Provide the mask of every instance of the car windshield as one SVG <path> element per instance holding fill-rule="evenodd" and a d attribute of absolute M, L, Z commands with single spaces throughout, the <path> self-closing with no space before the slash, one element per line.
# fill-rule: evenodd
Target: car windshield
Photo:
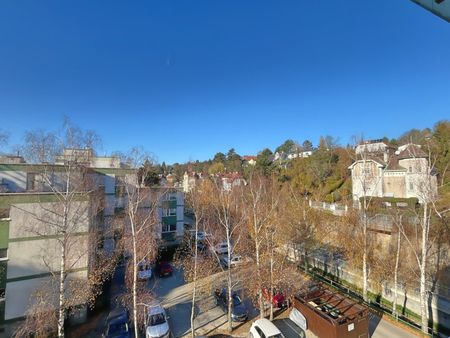
<path fill-rule="evenodd" d="M 238 295 L 234 295 L 232 296 L 233 300 L 233 305 L 236 306 L 241 304 L 242 302 L 239 296 Z"/>
<path fill-rule="evenodd" d="M 108 332 L 109 334 L 124 333 L 128 332 L 128 327 L 127 323 L 117 323 L 115 324 L 110 324 L 109 327 Z"/>
<path fill-rule="evenodd" d="M 142 265 L 139 265 L 139 271 L 145 271 L 149 270 L 149 269 L 148 265 L 144 264 L 140 264 Z"/>
<path fill-rule="evenodd" d="M 149 325 L 151 326 L 160 325 L 166 322 L 165 317 L 163 313 L 157 313 L 159 314 L 154 314 L 149 316 Z"/>

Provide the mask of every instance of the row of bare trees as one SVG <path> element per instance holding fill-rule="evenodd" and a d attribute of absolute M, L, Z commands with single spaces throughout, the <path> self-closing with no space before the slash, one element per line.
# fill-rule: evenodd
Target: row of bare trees
<path fill-rule="evenodd" d="M 186 195 L 186 204 L 193 212 L 194 224 L 192 236 L 187 236 L 185 244 L 178 253 L 177 258 L 179 265 L 183 268 L 186 280 L 192 282 L 193 288 L 191 316 L 191 335 L 195 336 L 196 303 L 199 299 L 211 294 L 211 288 L 226 288 L 228 304 L 227 325 L 230 332 L 232 329 L 232 296 L 239 288 L 257 304 L 261 318 L 267 314 L 273 319 L 274 308 L 270 298 L 277 290 L 282 290 L 288 297 L 302 286 L 302 280 L 296 272 L 295 267 L 287 263 L 284 244 L 296 241 L 304 243 L 313 241 L 315 228 L 311 225 L 311 211 L 304 202 L 304 197 L 296 195 L 294 191 L 282 186 L 275 177 L 269 178 L 256 172 L 251 173 L 246 185 L 236 186 L 230 190 L 224 189 L 220 181 L 213 178 L 202 180 Z M 240 255 L 244 262 L 232 268 L 224 267 L 223 261 L 230 263 L 234 257 Z M 220 255 L 213 249 L 220 243 L 225 244 L 228 249 L 224 255 Z M 199 246 L 198 232 L 206 234 L 205 238 Z M 288 211 L 295 210 L 295 214 Z M 301 214 L 301 219 L 296 218 Z M 214 279 L 211 274 L 216 274 Z"/>

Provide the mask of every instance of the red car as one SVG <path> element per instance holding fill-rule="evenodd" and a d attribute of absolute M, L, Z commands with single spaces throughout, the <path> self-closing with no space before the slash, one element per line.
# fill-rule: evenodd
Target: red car
<path fill-rule="evenodd" d="M 287 302 L 285 294 L 279 290 L 275 291 L 274 292 L 271 298 L 270 295 L 270 291 L 264 287 L 263 292 L 263 296 L 267 302 L 272 302 L 274 307 L 279 308 L 283 308 L 287 306 Z"/>
<path fill-rule="evenodd" d="M 159 262 L 156 266 L 156 273 L 157 273 L 159 277 L 169 276 L 172 275 L 173 271 L 173 269 L 172 265 L 168 262 Z"/>

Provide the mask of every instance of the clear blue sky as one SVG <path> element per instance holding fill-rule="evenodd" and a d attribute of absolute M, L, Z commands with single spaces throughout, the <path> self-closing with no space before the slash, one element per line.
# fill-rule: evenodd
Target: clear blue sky
<path fill-rule="evenodd" d="M 4 0 L 0 8 L 0 128 L 11 132 L 11 144 L 19 143 L 25 130 L 39 128 L 54 129 L 61 125 L 64 115 L 69 116 L 80 127 L 96 130 L 103 140 L 103 153 L 127 149 L 134 145 L 141 145 L 156 154 L 160 162 L 186 161 L 190 159 L 205 159 L 233 147 L 242 155 L 255 153 L 265 147 L 274 148 L 288 138 L 300 141 L 310 139 L 316 144 L 320 135 L 331 134 L 345 144 L 350 141 L 352 135 L 363 133 L 366 138 L 394 137 L 411 128 L 431 127 L 436 121 L 450 117 L 450 25 L 409 0 L 249 1 L 236 0 L 154 1 L 28 1 Z"/>

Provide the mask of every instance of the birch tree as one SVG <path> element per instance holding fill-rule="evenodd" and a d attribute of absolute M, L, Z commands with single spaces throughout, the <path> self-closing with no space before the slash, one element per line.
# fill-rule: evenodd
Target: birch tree
<path fill-rule="evenodd" d="M 156 212 L 158 207 L 159 199 L 165 192 L 145 186 L 149 168 L 152 168 L 147 163 L 152 163 L 152 159 L 146 152 L 139 148 L 134 148 L 121 159 L 128 167 L 127 173 L 123 179 L 122 185 L 125 191 L 126 203 L 124 214 L 122 218 L 122 224 L 124 231 L 124 235 L 122 240 L 124 249 L 131 254 L 131 260 L 127 266 L 127 285 L 129 292 L 125 298 L 125 303 L 131 310 L 134 326 L 134 333 L 136 338 L 139 337 L 139 329 L 144 327 L 144 311 L 139 311 L 140 308 L 145 309 L 144 305 L 152 299 L 151 291 L 138 281 L 138 268 L 141 263 L 154 261 L 158 252 L 157 238 L 156 234 L 158 222 Z"/>
<path fill-rule="evenodd" d="M 212 194 L 213 198 L 212 205 L 212 211 L 217 222 L 216 226 L 218 230 L 217 234 L 221 233 L 225 238 L 228 247 L 227 256 L 228 262 L 231 262 L 231 259 L 238 245 L 241 238 L 241 232 L 245 219 L 240 204 L 241 194 L 240 187 L 234 186 L 230 191 L 224 190 L 220 181 L 214 180 L 212 187 Z M 231 268 L 227 268 L 227 275 L 228 309 L 227 317 L 228 323 L 228 331 L 232 331 L 232 316 L 233 292 L 233 273 Z"/>
<path fill-rule="evenodd" d="M 377 158 L 373 155 L 371 155 L 372 151 L 369 151 L 368 146 L 363 142 L 359 142 L 360 150 L 357 155 L 356 159 L 360 165 L 356 170 L 356 175 L 352 173 L 352 180 L 353 184 L 357 184 L 361 193 L 362 203 L 359 200 L 360 208 L 358 224 L 360 225 L 362 237 L 361 238 L 362 273 L 363 299 L 368 302 L 369 272 L 369 255 L 370 239 L 368 229 L 369 221 L 369 217 L 368 213 L 373 197 L 377 195 L 377 191 L 381 190 L 381 181 L 383 176 L 389 165 L 390 160 L 390 155 L 386 149 L 378 150 L 376 156 L 383 152 L 383 159 Z"/>
<path fill-rule="evenodd" d="M 218 270 L 216 259 L 204 253 L 205 247 L 205 240 L 199 243 L 199 231 L 205 231 L 205 225 L 209 220 L 211 192 L 211 186 L 208 181 L 201 181 L 194 186 L 186 195 L 186 205 L 192 210 L 194 218 L 194 228 L 192 233 L 185 236 L 185 240 L 181 247 L 177 252 L 175 256 L 175 263 L 183 270 L 184 278 L 187 282 L 192 283 L 192 291 L 191 306 L 190 325 L 191 337 L 194 338 L 196 329 L 195 326 L 196 306 L 199 295 L 208 281 L 206 278 Z M 200 246 L 203 250 L 198 249 Z"/>
<path fill-rule="evenodd" d="M 243 207 L 247 209 L 246 213 L 248 225 L 253 242 L 255 260 L 256 280 L 256 289 L 260 313 L 262 319 L 264 316 L 263 281 L 262 275 L 263 263 L 262 257 L 267 243 L 267 228 L 272 220 L 279 201 L 279 191 L 272 179 L 257 174 L 253 172 L 249 176 L 248 185 L 243 190 Z"/>
<path fill-rule="evenodd" d="M 103 282 L 111 266 L 107 264 L 95 271 L 99 257 L 96 250 L 98 240 L 94 219 L 100 212 L 103 207 L 97 195 L 98 191 L 92 179 L 88 166 L 92 150 L 87 150 L 86 133 L 80 129 L 67 122 L 61 134 L 52 134 L 51 139 L 41 140 L 44 134 L 40 133 L 34 134 L 33 144 L 27 143 L 31 150 L 37 154 L 36 161 L 47 159 L 52 161 L 40 165 L 30 180 L 36 191 L 44 192 L 54 197 L 51 202 L 42 201 L 43 195 L 37 194 L 37 208 L 26 205 L 15 205 L 31 221 L 27 222 L 26 231 L 37 236 L 50 236 L 55 239 L 48 246 L 42 249 L 42 259 L 44 264 L 48 269 L 51 275 L 50 283 L 52 287 L 46 287 L 49 311 L 55 311 L 57 321 L 56 325 L 58 337 L 64 337 L 65 333 L 64 323 L 68 312 L 81 304 L 87 304 L 95 299 L 95 295 L 99 292 L 98 286 Z M 75 278 L 74 271 L 84 266 L 91 270 L 86 280 Z"/>

